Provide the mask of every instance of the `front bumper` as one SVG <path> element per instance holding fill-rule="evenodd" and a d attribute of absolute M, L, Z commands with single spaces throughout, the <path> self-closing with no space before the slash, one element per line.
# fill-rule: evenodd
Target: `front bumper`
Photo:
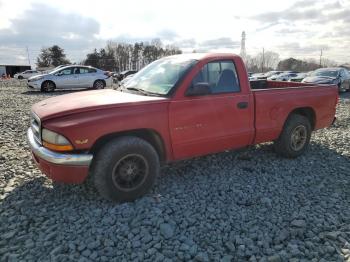
<path fill-rule="evenodd" d="M 93 155 L 89 154 L 72 154 L 58 153 L 47 149 L 42 146 L 35 141 L 34 135 L 30 127 L 27 133 L 27 138 L 31 149 L 33 154 L 33 158 L 40 170 L 46 175 L 53 180 L 57 182 L 70 183 L 82 183 L 86 178 L 88 174 L 89 166 L 92 160 Z"/>
<path fill-rule="evenodd" d="M 27 81 L 27 87 L 33 89 L 40 89 L 41 87 L 41 83 L 38 81 Z"/>

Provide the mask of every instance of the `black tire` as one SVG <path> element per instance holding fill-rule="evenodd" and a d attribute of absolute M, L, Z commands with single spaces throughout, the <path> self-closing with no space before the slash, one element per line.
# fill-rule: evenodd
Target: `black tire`
<path fill-rule="evenodd" d="M 21 80 L 23 79 L 23 76 L 18 76 L 18 79 Z"/>
<path fill-rule="evenodd" d="M 105 198 L 110 200 L 119 202 L 132 201 L 142 196 L 151 189 L 159 173 L 160 167 L 159 157 L 153 146 L 146 141 L 137 137 L 125 136 L 126 137 L 117 138 L 108 143 L 99 150 L 95 156 L 91 172 L 93 182 L 98 192 Z"/>
<path fill-rule="evenodd" d="M 54 82 L 50 81 L 44 81 L 41 86 L 41 92 L 53 92 L 55 90 L 56 86 Z"/>
<path fill-rule="evenodd" d="M 310 141 L 311 135 L 311 125 L 309 119 L 304 116 L 296 114 L 292 114 L 294 115 L 289 116 L 279 137 L 274 143 L 274 146 L 276 153 L 284 157 L 291 158 L 295 158 L 299 156 L 304 153 L 308 146 Z M 298 141 L 298 137 L 300 138 Z"/>
<path fill-rule="evenodd" d="M 105 82 L 101 80 L 96 80 L 93 85 L 93 89 L 104 89 L 105 87 Z"/>

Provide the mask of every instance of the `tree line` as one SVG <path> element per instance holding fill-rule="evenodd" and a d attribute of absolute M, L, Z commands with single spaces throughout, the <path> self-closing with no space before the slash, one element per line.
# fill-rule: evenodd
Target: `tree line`
<path fill-rule="evenodd" d="M 105 47 L 98 50 L 96 49 L 86 55 L 86 58 L 77 64 L 88 65 L 105 70 L 118 72 L 126 70 L 139 70 L 148 64 L 162 57 L 182 53 L 178 47 L 170 45 L 164 46 L 159 39 L 155 39 L 150 42 L 137 42 L 133 44 L 115 42 L 109 41 Z M 337 66 L 337 63 L 328 59 L 323 59 L 318 62 L 314 59 L 300 59 L 290 58 L 281 60 L 278 53 L 271 51 L 263 51 L 254 56 L 246 55 L 243 59 L 248 71 L 254 73 L 275 70 L 285 71 L 289 70 L 296 71 L 311 71 L 321 67 L 330 67 Z M 61 47 L 55 45 L 48 48 L 42 48 L 41 52 L 37 59 L 37 67 L 42 68 L 55 67 L 64 64 L 71 64 L 64 51 Z"/>
<path fill-rule="evenodd" d="M 180 54 L 183 52 L 175 46 L 169 45 L 164 46 L 159 39 L 155 39 L 150 42 L 137 42 L 133 44 L 114 42 L 111 41 L 107 43 L 106 47 L 99 49 L 101 50 L 94 49 L 93 52 L 87 54 L 85 59 L 77 64 L 93 66 L 104 70 L 120 72 L 126 70 L 139 70 L 148 64 L 162 57 L 171 55 Z M 69 64 L 70 62 L 66 57 L 63 49 L 56 45 L 51 47 L 42 49 L 40 54 L 37 59 L 37 67 L 55 67 L 62 64 Z"/>
<path fill-rule="evenodd" d="M 254 56 L 249 56 L 243 57 L 246 66 L 248 71 L 254 73 L 272 71 L 270 70 L 287 71 L 296 71 L 303 72 L 312 71 L 324 67 L 332 67 L 337 66 L 336 62 L 325 58 L 319 61 L 319 62 L 312 58 L 310 59 L 303 59 L 289 58 L 281 60 L 278 53 L 271 51 L 263 51 Z"/>

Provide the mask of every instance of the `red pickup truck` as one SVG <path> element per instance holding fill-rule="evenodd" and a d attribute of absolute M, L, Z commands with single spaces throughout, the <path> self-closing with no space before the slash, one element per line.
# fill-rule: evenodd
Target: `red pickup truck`
<path fill-rule="evenodd" d="M 159 172 L 161 164 L 274 140 L 274 148 L 278 154 L 291 158 L 297 157 L 305 151 L 308 145 L 312 131 L 330 126 L 334 120 L 338 96 L 337 85 L 324 86 L 314 86 L 302 83 L 268 81 L 264 80 L 249 82 L 244 64 L 240 56 L 229 54 L 185 54 L 163 58 L 152 63 L 139 72 L 118 90 L 94 90 L 53 97 L 35 104 L 32 108 L 31 126 L 27 134 L 34 159 L 40 169 L 54 181 L 69 183 L 82 183 L 89 175 L 100 194 L 109 199 L 119 201 L 130 201 L 143 195 L 151 188 Z"/>

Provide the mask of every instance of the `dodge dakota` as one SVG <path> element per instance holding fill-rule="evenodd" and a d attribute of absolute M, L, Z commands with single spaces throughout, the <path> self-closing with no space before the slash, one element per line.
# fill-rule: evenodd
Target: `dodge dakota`
<path fill-rule="evenodd" d="M 279 155 L 290 158 L 294 158 L 304 153 L 309 143 L 312 131 L 330 126 L 334 120 L 338 96 L 337 85 L 315 85 L 293 82 L 282 82 L 265 80 L 249 81 L 244 62 L 239 56 L 231 54 L 183 54 L 160 59 L 150 64 L 136 74 L 123 86 L 116 90 L 111 89 L 88 91 L 63 95 L 50 98 L 33 105 L 31 113 L 31 125 L 27 132 L 27 136 L 34 160 L 41 171 L 54 181 L 66 183 L 82 183 L 89 177 L 101 195 L 113 201 L 131 201 L 147 193 L 154 183 L 162 164 L 270 141 L 274 141 L 274 149 Z"/>

